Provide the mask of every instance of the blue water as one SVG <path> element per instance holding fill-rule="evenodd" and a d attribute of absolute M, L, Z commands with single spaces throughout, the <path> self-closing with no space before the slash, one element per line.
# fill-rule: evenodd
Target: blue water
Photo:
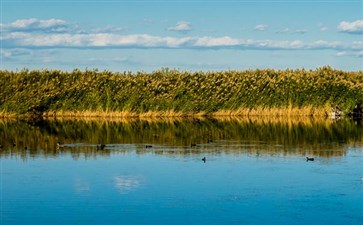
<path fill-rule="evenodd" d="M 277 119 L 263 120 L 250 118 L 226 119 L 219 120 L 206 118 L 174 121 L 98 121 L 90 120 L 0 121 L 0 201 L 0 225 L 40 225 L 59 224 L 74 225 L 155 224 L 162 225 L 183 224 L 252 224 L 274 224 L 361 225 L 363 220 L 363 126 L 361 122 L 343 119 L 337 121 L 308 119 L 294 120 Z M 305 156 L 314 157 L 314 161 L 306 161 Z M 101 143 L 106 144 L 104 149 L 96 148 Z M 58 150 L 57 142 L 64 144 Z M 206 156 L 206 162 L 201 161 Z"/>
<path fill-rule="evenodd" d="M 55 157 L 38 155 L 24 159 L 18 155 L 1 157 L 1 225 L 20 224 L 184 224 L 314 224 L 338 225 L 363 224 L 363 149 L 359 147 L 347 147 L 343 156 L 323 157 L 316 156 L 313 162 L 306 162 L 302 155 L 267 154 L 260 156 L 248 153 L 228 154 L 224 152 L 208 151 L 187 155 L 157 154 L 152 150 L 143 154 L 137 154 L 133 145 L 125 145 L 122 152 L 115 151 L 106 156 L 74 158 L 68 151 Z M 200 159 L 206 156 L 206 164 Z"/>

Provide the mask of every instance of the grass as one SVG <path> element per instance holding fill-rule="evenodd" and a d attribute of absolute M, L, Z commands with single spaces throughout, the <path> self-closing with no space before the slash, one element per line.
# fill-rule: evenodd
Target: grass
<path fill-rule="evenodd" d="M 81 71 L 76 69 L 71 72 L 56 70 L 40 70 L 0 71 L 0 117 L 24 116 L 75 117 L 180 117 L 212 115 L 217 116 L 261 115 L 268 116 L 328 116 L 337 105 L 346 114 L 352 111 L 356 106 L 361 107 L 363 100 L 363 71 L 351 72 L 336 70 L 329 67 L 324 67 L 314 70 L 274 70 L 270 69 L 237 71 L 232 70 L 216 72 L 191 72 L 175 70 L 170 70 L 166 68 L 150 73 L 139 72 L 135 73 L 128 72 L 118 73 L 107 71 L 89 70 Z"/>

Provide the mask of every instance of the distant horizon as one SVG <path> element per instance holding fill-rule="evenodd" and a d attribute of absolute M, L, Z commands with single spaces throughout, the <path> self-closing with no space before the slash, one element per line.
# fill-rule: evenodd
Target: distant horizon
<path fill-rule="evenodd" d="M 140 71 L 151 72 L 165 67 L 186 71 L 211 71 L 267 69 L 283 70 L 290 69 L 314 69 L 326 66 L 345 71 L 361 71 L 363 67 L 363 1 L 337 1 L 333 0 L 321 1 L 298 0 L 282 1 L 267 0 L 259 1 L 180 1 L 176 0 L 162 1 L 137 1 L 117 0 L 104 2 L 84 0 L 67 1 L 49 0 L 28 0 L 18 1 L 2 0 L 1 5 L 0 37 L 1 43 L 1 70 L 43 69 L 71 71 L 77 68 L 83 70 L 87 68 L 120 72 L 128 71 L 135 72 Z"/>

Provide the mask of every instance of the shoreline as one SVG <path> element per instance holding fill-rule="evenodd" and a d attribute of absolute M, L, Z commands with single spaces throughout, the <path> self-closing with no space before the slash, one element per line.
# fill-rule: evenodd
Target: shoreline
<path fill-rule="evenodd" d="M 333 118 L 343 117 L 349 115 L 335 115 L 335 113 L 327 108 L 315 108 L 311 107 L 297 108 L 290 107 L 288 108 L 261 108 L 230 110 L 221 110 L 214 112 L 187 112 L 165 111 L 152 111 L 142 112 L 120 111 L 55 111 L 28 113 L 22 114 L 11 112 L 0 112 L 0 118 L 23 118 L 27 119 L 68 118 L 102 118 L 106 119 L 119 118 L 151 118 L 189 118 L 212 117 L 210 118 L 219 117 L 261 117 L 265 118 L 274 117 L 288 117 Z"/>

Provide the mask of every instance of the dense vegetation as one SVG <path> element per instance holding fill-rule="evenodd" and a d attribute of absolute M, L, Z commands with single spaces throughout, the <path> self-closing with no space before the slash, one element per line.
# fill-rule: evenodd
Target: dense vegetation
<path fill-rule="evenodd" d="M 19 115 L 33 113 L 60 112 L 132 112 L 136 113 L 157 112 L 172 112 L 186 114 L 224 112 L 228 111 L 236 114 L 258 109 L 262 110 L 278 110 L 305 109 L 305 114 L 314 114 L 320 110 L 327 114 L 333 106 L 338 106 L 346 113 L 352 111 L 355 106 L 363 104 L 363 71 L 351 72 L 336 70 L 329 67 L 324 67 L 313 70 L 275 70 L 269 69 L 259 70 L 208 72 L 192 72 L 164 69 L 150 73 L 139 72 L 135 73 L 128 72 L 118 73 L 107 71 L 90 70 L 82 71 L 76 69 L 71 72 L 55 70 L 42 70 L 0 71 L 0 109 L 3 115 L 13 113 Z"/>

